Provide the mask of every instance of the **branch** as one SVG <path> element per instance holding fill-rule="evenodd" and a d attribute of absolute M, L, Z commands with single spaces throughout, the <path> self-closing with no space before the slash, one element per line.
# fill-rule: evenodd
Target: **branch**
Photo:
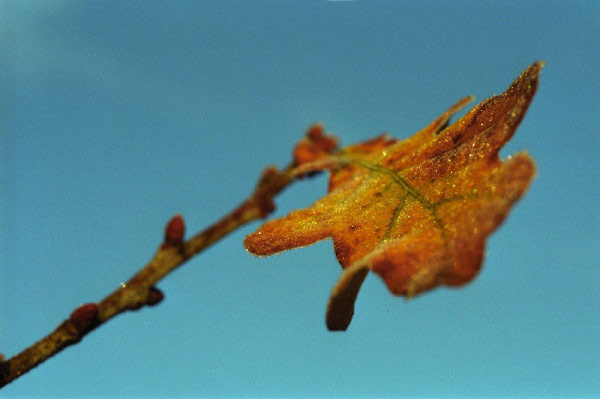
<path fill-rule="evenodd" d="M 293 165 L 280 172 L 274 167 L 267 168 L 263 173 L 252 195 L 229 214 L 208 228 L 187 241 L 183 241 L 185 228 L 183 218 L 179 215 L 174 216 L 166 226 L 164 241 L 157 251 L 152 260 L 128 281 L 100 302 L 84 304 L 73 311 L 68 319 L 64 321 L 51 333 L 25 350 L 6 361 L 0 354 L 0 388 L 6 385 L 67 347 L 77 343 L 86 335 L 115 316 L 128 310 L 136 310 L 146 305 L 151 306 L 160 302 L 163 298 L 163 293 L 154 286 L 169 273 L 194 256 L 232 231 L 253 220 L 265 217 L 274 210 L 273 198 L 294 180 Z"/>
<path fill-rule="evenodd" d="M 68 319 L 62 322 L 53 332 L 20 353 L 7 360 L 0 353 L 0 388 L 1 388 L 67 347 L 78 342 L 87 334 L 113 317 L 128 310 L 137 310 L 143 307 L 157 305 L 164 297 L 163 293 L 154 286 L 173 270 L 209 246 L 221 239 L 234 230 L 251 221 L 265 217 L 275 209 L 273 198 L 295 179 L 303 177 L 308 174 L 302 172 L 302 165 L 334 152 L 337 148 L 338 141 L 335 137 L 326 135 L 321 124 L 315 124 L 308 128 L 305 136 L 294 148 L 292 165 L 281 171 L 274 167 L 269 167 L 264 170 L 252 195 L 230 213 L 208 228 L 184 242 L 185 227 L 183 217 L 177 214 L 167 223 L 163 242 L 150 262 L 119 288 L 98 303 L 89 303 L 82 305 L 73 311 Z"/>

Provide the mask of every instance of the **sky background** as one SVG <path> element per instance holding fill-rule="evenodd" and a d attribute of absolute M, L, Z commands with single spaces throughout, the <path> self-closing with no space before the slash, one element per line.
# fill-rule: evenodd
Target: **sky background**
<path fill-rule="evenodd" d="M 599 125 L 600 3 L 551 1 L 457 2 L 433 1 L 288 1 L 159 2 L 145 1 L 28 2 L 0 1 L 0 111 L 1 145 L 0 352 L 10 358 L 54 329 L 77 305 L 101 299 L 145 265 L 160 243 L 166 221 L 177 212 L 183 214 L 191 235 L 229 212 L 250 193 L 265 165 L 287 165 L 292 147 L 312 122 L 321 121 L 347 145 L 385 132 L 402 139 L 421 129 L 462 96 L 473 94 L 479 101 L 503 91 L 520 72 L 537 59 L 546 61 L 536 96 L 514 139 L 501 151 L 503 156 L 526 149 L 538 163 L 537 179 L 498 231 L 489 238 L 483 270 L 471 284 L 459 289 L 440 288 L 408 302 L 389 293 L 378 276 L 369 275 L 358 298 L 354 319 L 347 333 L 330 333 L 323 324 L 326 300 L 341 271 L 329 241 L 269 258 L 258 259 L 246 253 L 241 240 L 260 225 L 257 221 L 232 234 L 164 279 L 158 286 L 167 296 L 159 306 L 122 314 L 0 391 L 0 397 L 378 397 L 551 396 L 580 397 L 600 395 L 600 332 Z M 276 217 L 309 204 L 326 192 L 326 175 L 296 183 L 277 198 Z"/>

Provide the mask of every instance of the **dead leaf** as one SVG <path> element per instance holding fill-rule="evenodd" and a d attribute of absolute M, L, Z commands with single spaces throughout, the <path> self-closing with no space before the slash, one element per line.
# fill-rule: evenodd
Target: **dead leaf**
<path fill-rule="evenodd" d="M 333 144 L 308 151 L 306 141 L 301 152 L 307 162 L 297 162 L 299 176 L 326 168 L 330 171 L 329 193 L 308 208 L 291 212 L 288 216 L 268 222 L 244 239 L 246 248 L 255 255 L 269 255 L 288 249 L 305 246 L 329 237 L 333 239 L 336 256 L 344 270 L 330 297 L 327 314 L 327 326 L 333 330 L 345 330 L 351 321 L 356 297 L 369 269 L 380 275 L 392 293 L 411 297 L 440 285 L 457 286 L 470 281 L 480 269 L 486 239 L 502 222 L 512 206 L 525 192 L 534 175 L 534 162 L 527 154 L 518 154 L 503 162 L 498 158 L 498 151 L 512 136 L 525 113 L 534 95 L 543 63 L 538 61 L 524 71 L 503 94 L 491 98 L 478 105 L 452 125 L 446 127 L 451 116 L 473 98 L 468 97 L 461 100 L 424 129 L 405 141 L 398 141 L 385 135 L 333 152 Z"/>

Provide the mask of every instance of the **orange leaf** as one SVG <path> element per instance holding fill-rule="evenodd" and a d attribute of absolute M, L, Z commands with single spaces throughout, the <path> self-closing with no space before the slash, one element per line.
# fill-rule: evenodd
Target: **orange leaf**
<path fill-rule="evenodd" d="M 399 141 L 383 136 L 331 153 L 313 151 L 309 162 L 298 166 L 298 176 L 327 167 L 330 171 L 329 193 L 308 208 L 292 212 L 287 216 L 267 223 L 245 239 L 246 248 L 255 255 L 268 255 L 288 249 L 304 246 L 329 237 L 333 239 L 335 252 L 344 271 L 329 300 L 326 325 L 333 330 L 345 330 L 351 321 L 355 299 L 369 269 L 380 275 L 392 293 L 409 297 L 441 285 L 458 286 L 471 280 L 481 267 L 486 237 L 499 226 L 515 202 L 523 195 L 534 175 L 534 162 L 525 154 L 519 154 L 502 163 L 497 152 L 512 137 L 535 93 L 542 62 L 537 62 L 524 71 L 503 94 L 491 98 L 481 103 L 452 125 L 446 127 L 451 116 L 470 101 L 470 96 L 461 100 L 424 129 L 408 139 Z"/>

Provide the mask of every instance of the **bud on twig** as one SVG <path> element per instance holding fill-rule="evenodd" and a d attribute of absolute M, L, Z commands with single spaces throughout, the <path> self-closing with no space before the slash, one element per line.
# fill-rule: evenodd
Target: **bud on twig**
<path fill-rule="evenodd" d="M 338 141 L 334 136 L 328 135 L 325 134 L 323 124 L 318 123 L 309 127 L 305 138 L 296 145 L 293 155 L 294 157 L 294 162 L 296 166 L 315 161 L 325 156 L 334 152 L 337 147 Z"/>
<path fill-rule="evenodd" d="M 88 303 L 78 307 L 72 312 L 70 316 L 70 320 L 79 332 L 83 332 L 87 330 L 94 324 L 97 322 L 97 318 L 99 311 L 97 303 Z"/>
<path fill-rule="evenodd" d="M 155 287 L 150 287 L 148 295 L 146 300 L 146 304 L 149 306 L 153 306 L 159 303 L 164 299 L 164 295 L 163 292 Z"/>
<path fill-rule="evenodd" d="M 165 228 L 164 242 L 161 248 L 174 247 L 180 247 L 183 243 L 185 232 L 185 225 L 183 217 L 179 214 L 176 214 L 168 223 Z"/>

